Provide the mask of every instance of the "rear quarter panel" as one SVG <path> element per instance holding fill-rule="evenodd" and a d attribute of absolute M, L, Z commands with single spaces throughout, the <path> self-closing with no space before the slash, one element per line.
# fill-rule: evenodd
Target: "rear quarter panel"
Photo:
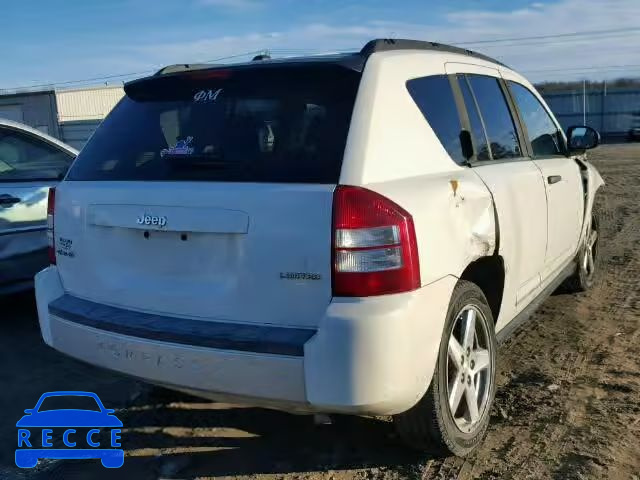
<path fill-rule="evenodd" d="M 414 220 L 418 244 L 422 285 L 426 285 L 448 275 L 460 276 L 468 264 L 479 257 L 494 254 L 496 242 L 496 231 L 492 197 L 488 189 L 474 172 L 453 162 L 409 94 L 405 83 L 410 79 L 433 75 L 444 75 L 447 55 L 431 52 L 387 52 L 372 55 L 366 65 L 354 110 L 339 183 L 362 186 L 386 196 L 410 212 Z"/>

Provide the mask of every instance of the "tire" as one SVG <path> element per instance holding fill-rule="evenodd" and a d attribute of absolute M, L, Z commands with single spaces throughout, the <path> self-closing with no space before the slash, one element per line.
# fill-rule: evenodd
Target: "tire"
<path fill-rule="evenodd" d="M 581 246 L 576 257 L 577 268 L 575 273 L 566 279 L 563 285 L 564 289 L 569 293 L 577 293 L 586 291 L 592 287 L 597 277 L 600 265 L 600 250 L 599 246 L 600 226 L 600 217 L 598 213 L 594 208 L 591 221 L 585 241 Z"/>
<path fill-rule="evenodd" d="M 451 454 L 463 457 L 474 451 L 483 440 L 489 423 L 491 406 L 495 395 L 495 379 L 497 346 L 494 329 L 494 320 L 486 299 L 479 287 L 469 281 L 459 281 L 454 289 L 448 310 L 434 374 L 428 390 L 418 403 L 408 411 L 394 416 L 395 427 L 402 441 L 412 448 L 438 454 Z M 470 384 L 478 387 L 477 413 L 473 419 L 467 394 Z M 468 315 L 474 315 L 475 332 L 471 343 L 464 340 Z M 453 393 L 453 388 L 462 393 L 458 397 L 458 406 L 453 412 L 449 405 L 449 392 Z M 471 376 L 461 376 L 473 368 L 479 371 Z M 460 354 L 457 361 L 452 360 L 454 351 Z M 459 343 L 450 347 L 451 336 Z M 471 356 L 464 347 L 472 344 Z M 486 369 L 478 369 L 479 362 L 486 365 Z M 466 385 L 462 388 L 459 382 L 463 379 Z"/>

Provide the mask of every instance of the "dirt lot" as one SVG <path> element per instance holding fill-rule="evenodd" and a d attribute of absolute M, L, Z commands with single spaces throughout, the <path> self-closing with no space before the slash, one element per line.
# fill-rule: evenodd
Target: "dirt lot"
<path fill-rule="evenodd" d="M 235 407 L 150 391 L 137 382 L 67 359 L 41 344 L 31 294 L 0 300 L 0 368 L 0 478 L 93 478 L 204 478 L 208 477 L 334 479 L 358 478 L 491 479 L 587 478 L 640 479 L 640 175 L 640 146 L 602 146 L 590 156 L 608 183 L 599 200 L 602 208 L 602 268 L 598 283 L 590 293 L 574 296 L 558 294 L 549 299 L 528 324 L 500 348 L 498 390 L 487 440 L 477 454 L 465 460 L 453 458 L 439 459 L 404 451 L 397 442 L 388 419 L 337 417 L 332 425 L 314 426 L 310 418 L 251 408 Z M 96 391 L 108 407 L 123 407 L 117 414 L 124 421 L 123 442 L 127 457 L 121 470 L 106 470 L 94 461 L 42 462 L 38 470 L 19 472 L 13 465 L 17 421 L 25 408 L 31 408 L 44 391 L 66 389 Z"/>

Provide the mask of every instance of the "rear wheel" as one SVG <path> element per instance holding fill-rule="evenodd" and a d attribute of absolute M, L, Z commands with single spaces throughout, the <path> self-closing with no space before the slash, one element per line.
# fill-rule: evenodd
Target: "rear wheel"
<path fill-rule="evenodd" d="M 430 387 L 421 400 L 411 409 L 393 418 L 400 437 L 411 447 L 441 453 L 452 453 L 459 456 L 465 456 L 474 450 L 483 439 L 489 422 L 489 415 L 495 392 L 496 345 L 493 316 L 483 293 L 475 284 L 461 280 L 454 290 L 448 312 L 436 367 Z"/>
<path fill-rule="evenodd" d="M 576 293 L 585 291 L 593 286 L 598 271 L 600 255 L 599 254 L 599 215 L 594 210 L 591 220 L 583 245 L 582 245 L 576 258 L 577 267 L 575 273 L 564 282 L 564 287 L 570 292 Z"/>

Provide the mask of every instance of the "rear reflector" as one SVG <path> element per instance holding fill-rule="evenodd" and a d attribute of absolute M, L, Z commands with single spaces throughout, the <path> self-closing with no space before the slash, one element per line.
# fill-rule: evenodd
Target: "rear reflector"
<path fill-rule="evenodd" d="M 405 292 L 419 288 L 420 284 L 419 264 L 414 224 L 411 215 L 401 207 L 385 197 L 364 188 L 349 186 L 337 186 L 334 195 L 333 230 L 333 295 L 344 297 L 362 297 Z"/>
<path fill-rule="evenodd" d="M 56 263 L 55 245 L 54 228 L 55 199 L 55 186 L 49 189 L 48 197 L 47 210 L 47 226 L 48 252 L 48 256 L 50 264 L 55 265 Z"/>

